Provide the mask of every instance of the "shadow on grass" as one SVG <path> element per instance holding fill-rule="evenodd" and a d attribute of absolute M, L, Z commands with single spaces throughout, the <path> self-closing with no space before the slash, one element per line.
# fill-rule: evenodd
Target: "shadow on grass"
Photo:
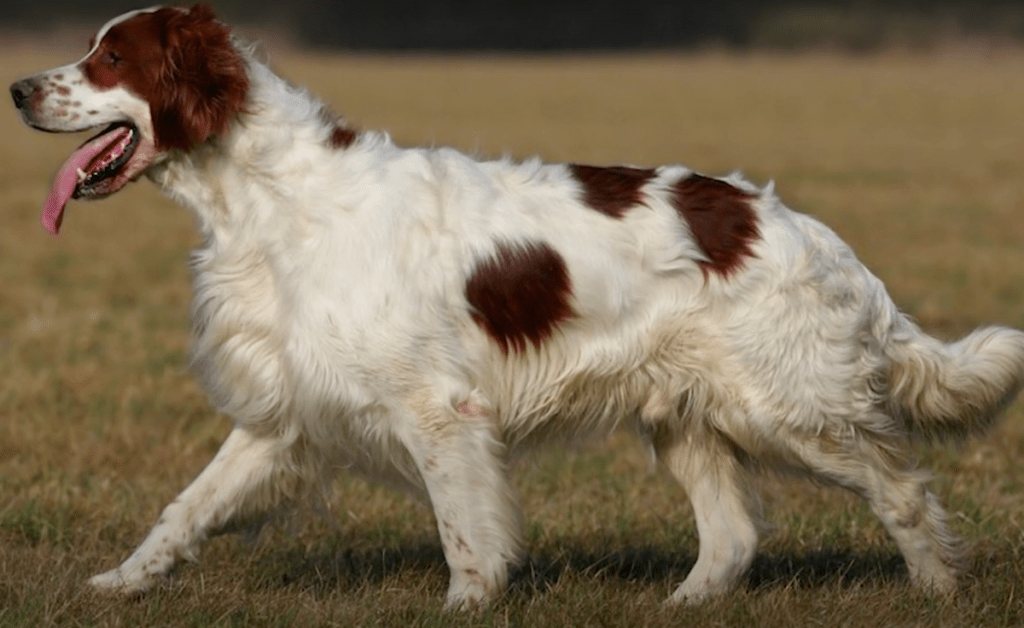
<path fill-rule="evenodd" d="M 536 553 L 531 555 L 512 584 L 513 589 L 545 590 L 566 575 L 578 575 L 582 578 L 615 579 L 630 582 L 643 582 L 673 588 L 682 582 L 696 560 L 696 555 L 673 553 L 661 547 L 620 547 L 604 552 L 596 552 L 580 548 L 571 548 L 558 554 Z M 880 552 L 855 552 L 851 550 L 823 550 L 798 554 L 758 554 L 745 579 L 749 589 L 765 589 L 784 585 L 799 588 L 817 588 L 836 583 L 881 583 L 907 579 L 907 573 L 902 557 L 897 554 Z"/>
<path fill-rule="evenodd" d="M 296 587 L 322 594 L 377 585 L 387 579 L 415 574 L 423 578 L 438 578 L 438 586 L 447 584 L 447 569 L 439 542 L 425 540 L 377 550 L 305 551 L 301 549 L 272 551 L 257 560 L 258 586 L 267 588 Z M 682 582 L 697 558 L 694 554 L 672 552 L 658 546 L 623 546 L 591 539 L 585 547 L 568 543 L 561 548 L 549 546 L 532 552 L 512 576 L 510 590 L 528 595 L 547 591 L 564 578 L 583 580 L 641 582 L 670 589 Z M 849 585 L 856 583 L 879 584 L 906 581 L 907 573 L 902 557 L 894 552 L 860 552 L 846 549 L 792 553 L 760 553 L 746 576 L 746 587 L 754 590 L 778 587 L 819 588 L 838 583 Z"/>

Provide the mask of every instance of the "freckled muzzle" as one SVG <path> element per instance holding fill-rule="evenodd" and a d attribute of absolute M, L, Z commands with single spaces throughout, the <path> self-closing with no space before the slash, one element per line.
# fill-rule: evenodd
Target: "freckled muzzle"
<path fill-rule="evenodd" d="M 73 132 L 102 129 L 79 147 L 67 158 L 55 177 L 42 211 L 41 222 L 48 231 L 55 234 L 60 230 L 66 205 L 72 199 L 92 199 L 104 197 L 117 191 L 141 172 L 153 160 L 152 147 L 139 151 L 143 138 L 138 127 L 128 119 L 98 120 L 93 117 L 81 119 L 77 110 L 65 107 L 57 98 L 64 98 L 69 90 L 59 79 L 65 78 L 62 74 L 50 72 L 19 80 L 9 87 L 12 99 L 22 118 L 30 127 L 47 132 Z M 80 107 L 80 102 L 74 102 L 73 106 Z"/>

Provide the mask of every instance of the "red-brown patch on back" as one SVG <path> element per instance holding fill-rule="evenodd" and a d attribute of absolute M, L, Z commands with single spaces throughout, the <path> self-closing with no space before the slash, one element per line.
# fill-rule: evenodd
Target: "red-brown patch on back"
<path fill-rule="evenodd" d="M 752 255 L 751 243 L 759 237 L 755 212 L 749 203 L 756 195 L 735 187 L 724 181 L 693 174 L 672 185 L 670 201 L 679 214 L 687 223 L 694 238 L 709 260 L 699 262 L 704 273 L 713 272 L 726 276 L 740 267 L 744 258 Z"/>
<path fill-rule="evenodd" d="M 470 313 L 474 321 L 498 344 L 506 355 L 512 350 L 517 353 L 526 350 L 528 341 L 538 348 L 552 333 L 558 324 L 575 315 L 569 302 L 572 290 L 571 282 L 564 259 L 548 244 L 536 241 L 499 242 L 491 256 L 479 260 L 466 285 L 466 297 L 472 309 Z"/>
<path fill-rule="evenodd" d="M 330 143 L 331 147 L 339 150 L 347 148 L 355 141 L 357 134 L 353 129 L 337 124 L 334 128 L 330 137 Z"/>
<path fill-rule="evenodd" d="M 352 145 L 358 136 L 357 131 L 349 127 L 327 107 L 323 105 L 319 112 L 319 116 L 324 125 L 331 128 L 331 133 L 326 140 L 328 144 L 332 149 L 342 150 Z"/>
<path fill-rule="evenodd" d="M 622 166 L 600 167 L 576 164 L 570 164 L 569 168 L 572 174 L 583 186 L 583 202 L 592 208 L 613 218 L 621 219 L 630 208 L 640 203 L 642 199 L 641 187 L 656 175 L 655 170 Z"/>
<path fill-rule="evenodd" d="M 163 150 L 171 148 L 187 149 L 227 130 L 232 117 L 243 111 L 248 90 L 248 80 L 244 61 L 232 44 L 228 28 L 217 20 L 209 7 L 198 5 L 188 9 L 170 7 L 138 14 L 109 28 L 93 53 L 79 64 L 87 79 L 99 89 L 110 89 L 120 84 L 149 103 L 157 147 Z"/>

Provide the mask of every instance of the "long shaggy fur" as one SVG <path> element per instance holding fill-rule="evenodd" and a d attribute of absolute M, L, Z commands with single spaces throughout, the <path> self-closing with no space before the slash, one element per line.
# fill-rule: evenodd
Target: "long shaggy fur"
<path fill-rule="evenodd" d="M 947 345 L 921 334 L 912 343 L 894 345 L 892 384 L 893 411 L 906 419 L 910 431 L 930 439 L 961 439 L 984 432 L 992 425 L 1000 410 L 1013 400 L 1022 383 L 1020 378 L 1024 372 L 1024 339 L 1017 331 L 998 328 L 984 328 L 974 332 L 960 341 Z"/>
<path fill-rule="evenodd" d="M 712 179 L 675 165 L 652 169 L 477 160 L 450 149 L 401 149 L 382 133 L 354 132 L 305 91 L 286 83 L 229 38 L 207 10 L 162 9 L 130 14 L 106 25 L 91 55 L 108 54 L 121 36 L 149 59 L 146 35 L 156 23 L 162 41 L 190 47 L 190 55 L 169 49 L 176 85 L 146 92 L 146 83 L 90 57 L 82 62 L 116 87 L 70 84 L 74 66 L 38 75 L 18 84 L 24 117 L 38 127 L 71 131 L 68 112 L 48 104 L 66 89 L 89 103 L 110 103 L 113 119 L 88 118 L 95 125 L 128 119 L 155 150 L 144 172 L 161 190 L 195 213 L 204 242 L 192 258 L 195 283 L 193 366 L 217 408 L 233 416 L 236 427 L 210 465 L 164 512 L 150 534 L 121 566 L 91 580 L 98 587 L 132 592 L 150 588 L 181 558 L 194 558 L 203 539 L 299 497 L 304 488 L 343 468 L 390 481 L 425 496 L 433 506 L 451 577 L 447 600 L 453 607 L 485 602 L 502 593 L 510 567 L 523 555 L 521 517 L 507 472 L 509 459 L 539 445 L 629 429 L 650 445 L 692 500 L 700 538 L 698 561 L 671 599 L 690 603 L 732 588 L 754 558 L 761 524 L 752 474 L 756 467 L 796 471 L 862 494 L 899 545 L 915 583 L 947 591 L 956 584 L 956 542 L 908 449 L 913 438 L 963 437 L 986 429 L 1020 389 L 1024 375 L 1024 333 L 989 327 L 948 346 L 923 334 L 897 310 L 881 285 L 829 229 L 740 178 Z"/>

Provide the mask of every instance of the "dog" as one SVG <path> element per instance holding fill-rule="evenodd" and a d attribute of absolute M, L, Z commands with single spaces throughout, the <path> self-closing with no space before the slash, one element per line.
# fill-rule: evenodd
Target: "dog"
<path fill-rule="evenodd" d="M 632 431 L 683 486 L 693 506 L 700 543 L 697 561 L 669 601 L 695 603 L 733 588 L 753 561 L 762 524 L 754 475 L 760 470 L 792 471 L 863 495 L 900 548 L 913 583 L 940 592 L 953 590 L 961 567 L 959 544 L 909 450 L 916 441 L 964 438 L 990 427 L 1024 383 L 1024 333 L 1007 328 L 985 327 L 950 345 L 926 336 L 896 308 L 882 285 L 827 226 L 783 206 L 770 185 L 761 189 L 737 176 L 715 179 L 676 165 L 656 168 L 477 160 L 452 149 L 399 148 L 385 134 L 354 129 L 311 95 L 278 77 L 205 6 L 152 8 L 122 14 L 100 28 L 83 60 L 17 81 L 10 90 L 24 122 L 46 132 L 102 131 L 75 151 L 59 169 L 41 215 L 44 227 L 57 234 L 70 199 L 102 199 L 142 176 L 195 214 L 203 240 L 193 258 L 194 287 L 192 365 L 216 407 L 234 418 L 234 428 L 210 464 L 164 511 L 139 548 L 118 567 L 89 580 L 96 588 L 135 593 L 154 587 L 180 559 L 194 559 L 203 540 L 302 499 L 307 489 L 342 467 L 405 487 L 430 501 L 450 575 L 446 606 L 465 609 L 499 597 L 524 550 L 520 508 L 509 479 L 509 462 L 535 446 Z"/>

